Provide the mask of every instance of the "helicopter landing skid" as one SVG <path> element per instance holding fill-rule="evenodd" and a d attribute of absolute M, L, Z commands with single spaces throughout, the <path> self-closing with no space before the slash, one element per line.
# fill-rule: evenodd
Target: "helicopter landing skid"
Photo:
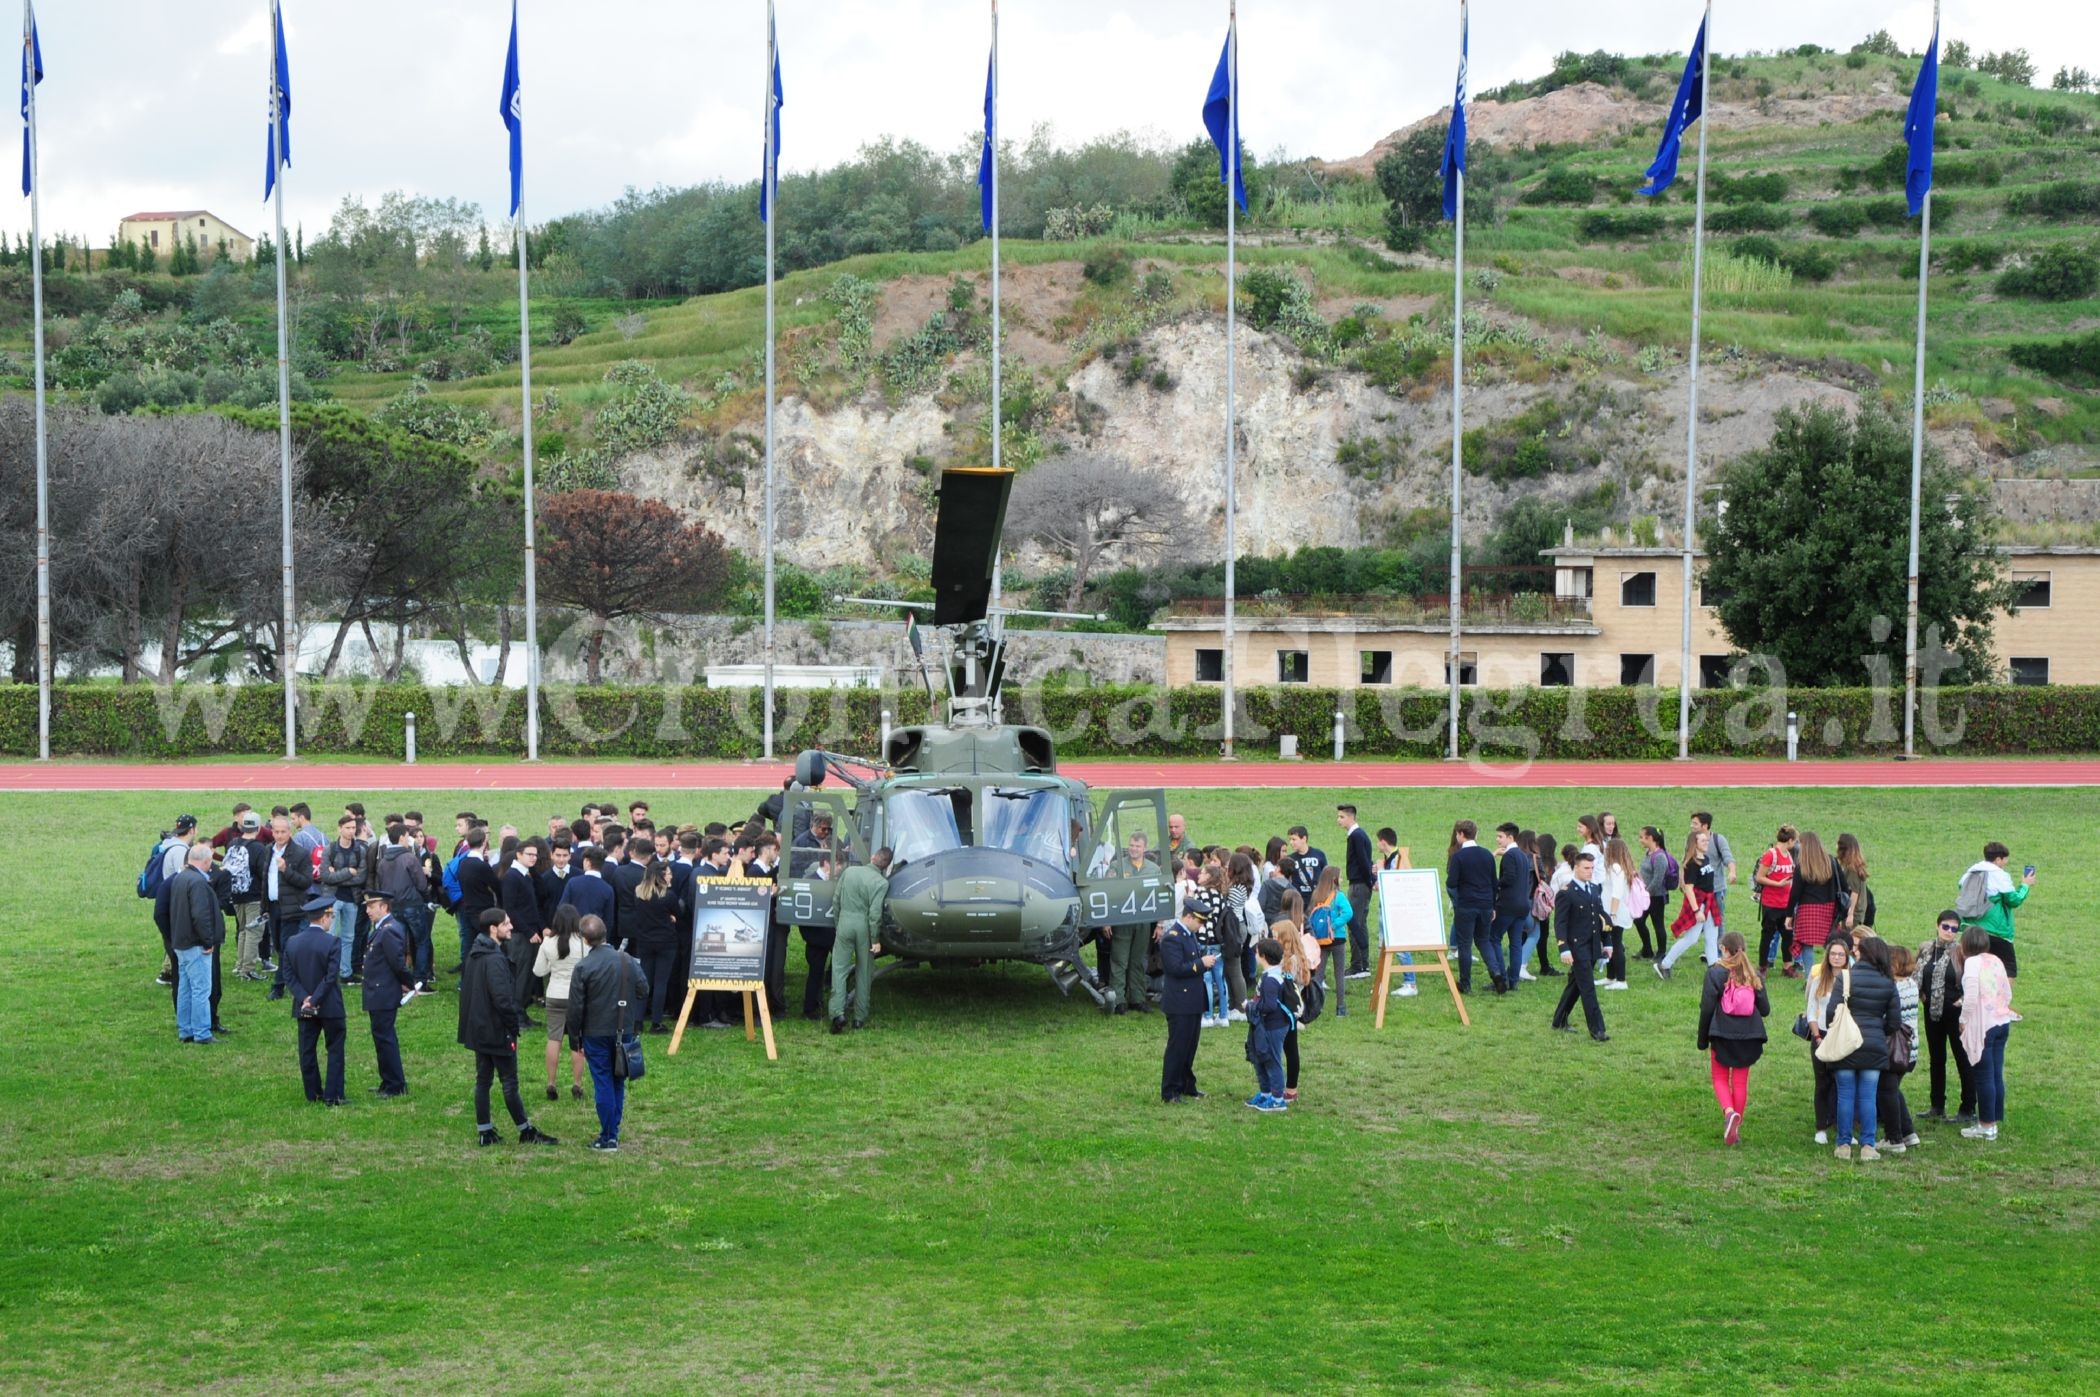
<path fill-rule="evenodd" d="M 1104 1012 L 1113 1012 L 1119 1001 L 1118 993 L 1103 986 L 1094 970 L 1077 959 L 1056 959 L 1045 963 L 1054 984 L 1067 999 L 1074 984 L 1084 988 Z"/>

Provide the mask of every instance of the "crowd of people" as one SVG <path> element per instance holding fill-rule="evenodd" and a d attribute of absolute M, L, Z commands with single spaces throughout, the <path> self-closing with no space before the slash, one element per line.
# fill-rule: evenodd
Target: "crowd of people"
<path fill-rule="evenodd" d="M 695 881 L 716 878 L 778 879 L 782 864 L 780 796 L 737 825 L 658 825 L 646 802 L 586 804 L 577 818 L 550 815 L 544 835 L 459 812 L 446 850 L 413 809 L 371 821 L 359 801 L 345 805 L 328 839 L 303 801 L 263 813 L 243 803 L 209 840 L 187 814 L 153 847 L 138 886 L 153 901 L 180 1043 L 206 1046 L 221 1039 L 222 948 L 234 945 L 234 976 L 291 1003 L 306 1098 L 331 1107 L 344 1101 L 344 990 L 355 985 L 369 1023 L 382 1099 L 407 1092 L 395 1021 L 406 1005 L 441 988 L 434 941 L 439 913 L 457 928 L 458 1041 L 475 1055 L 478 1140 L 498 1142 L 491 1101 L 498 1087 L 520 1141 L 556 1143 L 525 1111 L 516 1062 L 526 1032 L 545 1029 L 546 1099 L 559 1100 L 565 1047 L 572 1099 L 594 1101 L 600 1150 L 617 1150 L 627 1077 L 641 1071 L 639 1034 L 668 1032 L 691 953 Z M 1953 1120 L 1969 1138 L 1995 1139 L 2004 1115 L 2004 1055 L 2014 1014 L 2015 915 L 2035 883 L 2031 865 L 2015 879 L 2005 845 L 1993 841 L 1955 884 L 1955 902 L 1917 946 L 1878 934 L 1874 886 L 1861 840 L 1782 825 L 1759 853 L 1741 862 L 1709 812 L 1694 812 L 1678 850 L 1653 824 L 1626 836 L 1612 812 L 1581 816 L 1569 842 L 1505 821 L 1483 846 L 1474 820 L 1457 821 L 1444 857 L 1450 950 L 1460 994 L 1473 993 L 1477 959 L 1493 995 L 1517 995 L 1528 981 L 1564 979 L 1549 1023 L 1569 1033 L 1578 1003 L 1591 1039 L 1609 1043 L 1602 996 L 1628 990 L 1635 960 L 1664 982 L 1695 948 L 1705 968 L 1697 1026 L 1727 1144 L 1738 1142 L 1773 1005 L 1771 977 L 1801 981 L 1793 1032 L 1808 1045 L 1814 1078 L 1815 1141 L 1866 1161 L 1919 1144 L 1918 1120 Z M 1256 1111 L 1283 1112 L 1299 1099 L 1302 1029 L 1327 1012 L 1347 1016 L 1349 987 L 1371 979 L 1382 947 L 1370 919 L 1379 872 L 1413 866 L 1393 827 L 1369 832 L 1348 802 L 1334 810 L 1343 856 L 1332 860 L 1302 824 L 1257 846 L 1198 846 L 1178 813 L 1158 854 L 1131 837 L 1131 872 L 1172 870 L 1175 916 L 1161 923 L 1098 929 L 1099 972 L 1120 1014 L 1162 1011 L 1168 1024 L 1160 1095 L 1168 1103 L 1202 1098 L 1193 1069 L 1204 1030 L 1245 1024 Z M 886 849 L 840 876 L 837 928 L 801 927 L 807 966 L 800 1012 L 841 1032 L 868 1024 L 890 859 Z M 833 875 L 839 846 L 822 811 L 789 835 L 790 872 Z M 764 996 L 774 1017 L 785 1014 L 788 934 L 776 915 L 765 939 Z M 700 993 L 692 1009 L 701 1029 L 727 1029 L 740 1008 L 735 993 Z M 1726 910 L 1745 873 L 1758 910 L 1757 951 Z M 1902 1083 L 1923 1056 L 1929 1068 L 1929 1109 L 1913 1116 Z M 1419 993 L 1404 952 L 1396 998 Z M 1959 1088 L 1949 1111 L 1948 1060 Z"/>

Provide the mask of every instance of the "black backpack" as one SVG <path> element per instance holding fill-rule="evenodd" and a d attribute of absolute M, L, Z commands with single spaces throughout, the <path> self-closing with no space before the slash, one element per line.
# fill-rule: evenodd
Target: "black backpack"
<path fill-rule="evenodd" d="M 1327 994 L 1325 983 L 1315 976 L 1304 988 L 1300 996 L 1303 1005 L 1297 1011 L 1298 1023 L 1308 1023 L 1318 1019 L 1323 1010 Z M 1285 986 L 1294 986 L 1295 981 L 1286 976 Z"/>

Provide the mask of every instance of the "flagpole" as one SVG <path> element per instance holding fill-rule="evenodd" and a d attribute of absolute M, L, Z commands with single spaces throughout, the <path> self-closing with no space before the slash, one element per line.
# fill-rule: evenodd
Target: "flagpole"
<path fill-rule="evenodd" d="M 36 100 L 37 76 L 32 67 L 26 88 L 28 141 L 30 154 L 29 187 L 32 250 L 37 540 L 36 550 L 39 711 L 39 760 L 49 761 L 53 668 L 51 628 L 49 489 L 47 448 L 43 278 L 43 258 L 40 229 L 40 173 L 38 157 Z M 34 18 L 32 0 L 24 0 L 24 57 L 34 64 Z"/>
<path fill-rule="evenodd" d="M 777 201 L 776 117 L 774 75 L 777 58 L 774 5 L 768 0 L 764 99 L 766 112 L 765 197 L 765 345 L 764 490 L 764 629 L 763 758 L 774 758 L 775 634 L 775 276 Z"/>
<path fill-rule="evenodd" d="M 997 0 L 991 0 L 991 108 L 987 134 L 990 147 L 991 253 L 991 361 L 990 384 L 992 418 L 991 463 L 994 470 L 1002 468 L 1002 388 L 1001 365 L 1002 347 L 998 120 L 999 76 L 999 33 Z M 990 604 L 995 608 L 1002 604 L 1003 568 L 999 550 L 995 548 Z"/>
<path fill-rule="evenodd" d="M 287 313 L 287 251 L 284 238 L 283 199 L 287 158 L 284 100 L 278 82 L 277 46 L 282 20 L 277 0 L 271 0 L 272 30 L 268 50 L 275 144 L 273 150 L 273 213 L 275 232 L 275 275 L 278 319 L 277 330 L 280 445 L 280 499 L 282 626 L 279 651 L 279 670 L 284 692 L 285 761 L 296 760 L 296 662 L 298 651 L 295 611 L 291 439 L 289 415 L 289 359 Z"/>
<path fill-rule="evenodd" d="M 1684 522 L 1682 544 L 1682 604 L 1679 691 L 1678 760 L 1688 760 L 1692 679 L 1693 606 L 1697 457 L 1698 402 L 1703 278 L 1703 238 L 1707 161 L 1707 134 L 1713 112 L 1710 82 L 1712 43 L 1711 27 L 1712 0 L 1707 0 L 1702 28 L 1698 163 L 1696 179 L 1693 282 Z"/>
<path fill-rule="evenodd" d="M 524 540 L 528 707 L 526 715 L 527 761 L 539 760 L 539 702 L 540 664 L 537 626 L 534 452 L 529 322 L 527 231 L 521 198 L 516 218 L 515 241 L 519 286 L 523 463 L 524 471 Z"/>
<path fill-rule="evenodd" d="M 1920 571 L 1920 529 L 1926 364 L 1926 337 L 1932 197 L 1929 184 L 1922 202 L 1913 401 L 1913 429 L 1907 569 L 1904 737 L 1904 753 L 1906 760 L 1915 756 L 1915 718 L 1917 702 Z M 1938 48 L 1940 7 L 1936 0 L 1932 43 Z M 1927 115 L 1927 121 L 1936 121 L 1936 113 Z"/>
<path fill-rule="evenodd" d="M 1222 664 L 1223 704 L 1221 757 L 1234 761 L 1235 678 L 1236 452 L 1236 217 L 1240 171 L 1237 101 L 1238 94 L 1236 0 L 1230 0 L 1228 27 L 1228 177 L 1225 190 L 1228 222 L 1226 388 L 1224 609 Z"/>
<path fill-rule="evenodd" d="M 1449 582 L 1448 761 L 1458 759 L 1461 692 L 1462 595 L 1461 590 L 1462 546 L 1463 325 L 1465 175 L 1462 160 L 1456 172 L 1456 195 L 1452 395 L 1451 504 Z M 1460 0 L 1463 65 L 1467 14 L 1467 0 Z"/>

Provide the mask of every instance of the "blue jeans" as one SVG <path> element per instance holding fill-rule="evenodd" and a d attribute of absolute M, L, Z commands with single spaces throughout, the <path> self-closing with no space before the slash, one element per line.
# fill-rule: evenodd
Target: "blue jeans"
<path fill-rule="evenodd" d="M 612 1064 L 617 1040 L 608 1034 L 582 1037 L 583 1052 L 592 1078 L 594 1102 L 600 1124 L 600 1140 L 617 1141 L 623 1115 L 626 1081 L 614 1079 Z"/>
<path fill-rule="evenodd" d="M 460 947 L 460 963 L 463 967 L 478 931 L 468 914 L 460 912 L 454 914 L 458 927 Z"/>
<path fill-rule="evenodd" d="M 1878 1087 L 1881 1074 L 1879 1069 L 1839 1069 L 1834 1072 L 1836 1091 L 1837 1144 L 1844 1145 L 1856 1136 L 1865 1147 L 1876 1145 Z"/>
<path fill-rule="evenodd" d="M 346 978 L 351 974 L 359 908 L 356 903 L 339 900 L 333 906 L 332 933 L 338 943 L 340 965 L 338 978 Z"/>
<path fill-rule="evenodd" d="M 176 1022 L 179 1037 L 208 1042 L 212 1040 L 210 994 L 212 975 L 212 957 L 204 948 L 189 948 L 176 951 L 178 982 L 175 997 Z"/>
<path fill-rule="evenodd" d="M 1484 964 L 1491 978 L 1500 983 L 1504 970 L 1501 953 L 1491 934 L 1493 917 L 1491 909 L 1473 908 L 1455 908 L 1453 920 L 1452 943 L 1458 953 L 1460 986 L 1462 990 L 1470 988 L 1473 948 L 1477 944 Z"/>
<path fill-rule="evenodd" d="M 1283 1064 L 1283 1044 L 1289 1030 L 1287 1026 L 1280 1028 L 1257 1027 L 1255 1031 L 1255 1045 L 1258 1092 L 1282 1100 L 1286 1088 Z"/>
<path fill-rule="evenodd" d="M 1978 1108 L 1978 1118 L 1981 1123 L 1995 1125 L 2003 1120 L 2005 1099 L 2004 1062 L 2010 1027 L 2009 1022 L 1988 1030 L 1984 1037 L 1983 1056 L 1974 1073 Z"/>
<path fill-rule="evenodd" d="M 421 903 L 412 903 L 394 911 L 407 930 L 408 947 L 407 958 L 411 972 L 411 978 L 417 983 L 427 983 L 431 978 L 434 954 L 432 942 L 432 912 L 428 905 Z"/>
<path fill-rule="evenodd" d="M 1491 942 L 1499 948 L 1506 937 L 1508 947 L 1506 965 L 1508 981 L 1513 984 L 1518 980 L 1520 971 L 1525 964 L 1530 940 L 1536 936 L 1535 925 L 1528 913 L 1513 913 L 1497 912 L 1490 935 Z"/>
<path fill-rule="evenodd" d="M 1398 952 L 1398 958 L 1403 965 L 1412 966 L 1413 962 L 1411 953 L 1405 952 Z M 1405 985 L 1412 986 L 1416 984 L 1416 977 L 1411 973 L 1405 973 L 1402 978 Z"/>
<path fill-rule="evenodd" d="M 1203 946 L 1204 954 L 1217 956 L 1217 962 L 1203 971 L 1211 1016 L 1224 1018 L 1234 1006 L 1229 1001 L 1223 951 L 1221 947 Z"/>

